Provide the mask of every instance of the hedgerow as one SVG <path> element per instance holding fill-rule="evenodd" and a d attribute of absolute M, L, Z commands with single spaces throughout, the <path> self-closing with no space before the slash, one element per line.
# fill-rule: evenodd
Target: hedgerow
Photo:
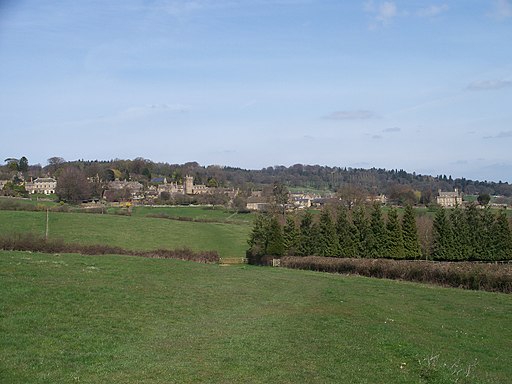
<path fill-rule="evenodd" d="M 453 263 L 443 262 L 378 259 L 339 258 L 310 256 L 306 257 L 287 256 L 280 259 L 280 267 L 344 274 L 355 274 L 363 276 L 410 281 L 424 283 L 431 283 L 443 286 L 475 290 L 482 290 L 495 292 L 512 293 L 512 264 L 494 264 L 463 262 Z"/>
<path fill-rule="evenodd" d="M 150 258 L 165 258 L 176 259 L 206 263 L 219 263 L 220 257 L 216 251 L 200 251 L 196 252 L 186 248 L 181 248 L 172 250 L 166 249 L 160 249 L 145 251 L 140 251 L 128 250 L 123 248 L 97 244 L 98 245 L 89 245 L 73 243 L 66 243 L 59 239 L 48 239 L 29 233 L 24 234 L 12 234 L 0 236 L 0 249 L 5 250 L 27 251 L 47 253 L 77 253 L 87 255 L 95 255 L 114 254 L 145 257 Z"/>

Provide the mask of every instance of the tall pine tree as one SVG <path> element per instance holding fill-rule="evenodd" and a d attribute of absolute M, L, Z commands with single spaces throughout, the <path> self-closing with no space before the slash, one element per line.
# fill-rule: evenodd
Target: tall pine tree
<path fill-rule="evenodd" d="M 249 248 L 248 252 L 249 256 L 262 256 L 267 253 L 267 249 L 269 238 L 270 220 L 269 216 L 265 214 L 259 213 L 254 220 L 253 229 L 248 240 Z"/>
<path fill-rule="evenodd" d="M 496 261 L 503 261 L 512 259 L 512 234 L 506 214 L 506 213 L 503 209 L 499 214 L 494 223 L 493 230 L 493 259 Z"/>
<path fill-rule="evenodd" d="M 316 254 L 319 256 L 339 256 L 340 252 L 338 239 L 335 226 L 331 215 L 329 207 L 324 207 L 321 214 L 318 226 L 318 237 Z"/>
<path fill-rule="evenodd" d="M 357 247 L 358 235 L 357 230 L 353 224 L 349 221 L 347 213 L 347 209 L 342 205 L 340 205 L 337 210 L 336 229 L 340 250 L 340 255 L 343 257 L 356 257 L 358 254 L 358 245 Z"/>
<path fill-rule="evenodd" d="M 480 234 L 482 230 L 482 222 L 480 213 L 478 209 L 475 204 L 471 204 L 467 206 L 465 213 L 468 230 L 469 231 L 467 239 L 468 253 L 468 259 L 473 260 L 479 260 L 481 256 L 482 251 L 481 247 Z"/>
<path fill-rule="evenodd" d="M 397 211 L 395 208 L 391 208 L 388 213 L 386 228 L 387 236 L 386 234 L 386 238 L 385 257 L 396 258 L 400 259 L 405 257 L 404 245 L 401 226 L 399 220 Z"/>
<path fill-rule="evenodd" d="M 310 256 L 314 254 L 315 248 L 315 244 L 316 240 L 314 237 L 313 221 L 313 217 L 310 211 L 306 211 L 301 220 L 300 225 L 299 231 L 298 252 L 298 256 Z"/>
<path fill-rule="evenodd" d="M 356 229 L 358 253 L 358 257 L 369 257 L 368 244 L 369 223 L 368 221 L 364 207 L 365 206 L 360 205 L 355 208 L 353 212 L 352 217 L 353 224 Z"/>
<path fill-rule="evenodd" d="M 386 241 L 387 232 L 386 234 L 385 224 L 382 216 L 382 212 L 380 204 L 375 203 L 372 210 L 371 214 L 370 225 L 370 229 L 368 235 L 368 256 L 374 258 L 382 257 L 384 256 L 387 240 Z"/>
<path fill-rule="evenodd" d="M 450 222 L 452 226 L 453 232 L 453 260 L 465 260 L 469 259 L 471 252 L 471 246 L 469 240 L 469 229 L 465 213 L 461 208 L 458 206 L 450 212 Z"/>
<path fill-rule="evenodd" d="M 431 253 L 434 260 L 453 260 L 453 234 L 451 225 L 444 208 L 439 208 L 436 213 L 433 224 L 433 238 L 432 251 Z"/>
<path fill-rule="evenodd" d="M 270 220 L 269 226 L 267 248 L 266 255 L 277 256 L 279 257 L 284 255 L 284 242 L 283 237 L 282 228 L 276 216 L 277 215 L 273 215 Z"/>
<path fill-rule="evenodd" d="M 412 206 L 408 205 L 405 207 L 404 214 L 402 220 L 402 232 L 404 247 L 404 257 L 408 259 L 415 259 L 421 257 L 421 251 L 418 237 L 418 233 L 414 213 Z"/>
<path fill-rule="evenodd" d="M 286 255 L 293 256 L 297 255 L 299 235 L 294 216 L 288 215 L 286 218 L 286 222 L 283 231 L 283 238 L 285 253 Z"/>
<path fill-rule="evenodd" d="M 494 225 L 495 217 L 489 206 L 483 209 L 483 213 L 481 216 L 481 229 L 479 239 L 480 244 L 479 249 L 479 260 L 491 261 L 494 260 L 493 247 L 493 232 L 492 232 Z"/>

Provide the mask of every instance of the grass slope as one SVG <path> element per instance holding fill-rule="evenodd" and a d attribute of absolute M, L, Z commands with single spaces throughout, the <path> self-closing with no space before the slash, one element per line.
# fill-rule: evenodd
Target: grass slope
<path fill-rule="evenodd" d="M 204 250 L 217 250 L 221 257 L 244 257 L 251 225 L 242 224 L 186 222 L 147 217 L 51 212 L 49 216 L 49 232 L 51 238 L 60 238 L 67 242 L 73 242 L 85 244 L 104 244 L 137 250 L 149 250 L 159 248 L 175 249 L 181 247 L 188 247 L 195 251 Z M 32 232 L 36 234 L 44 235 L 46 218 L 46 212 L 10 211 L 0 211 L 0 231 L 4 233 L 15 232 Z"/>
<path fill-rule="evenodd" d="M 0 383 L 66 383 L 75 382 L 98 383 L 245 383 L 506 383 L 512 376 L 510 353 L 512 346 L 512 296 L 508 295 L 438 288 L 408 283 L 289 270 L 246 266 L 226 267 L 177 261 L 115 256 L 48 255 L 0 251 Z"/>

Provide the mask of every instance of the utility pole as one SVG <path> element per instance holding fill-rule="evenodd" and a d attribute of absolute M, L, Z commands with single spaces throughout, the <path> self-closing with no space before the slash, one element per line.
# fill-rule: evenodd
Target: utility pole
<path fill-rule="evenodd" d="M 47 207 L 46 212 L 46 225 L 45 236 L 45 240 L 48 240 L 49 228 L 49 210 Z"/>

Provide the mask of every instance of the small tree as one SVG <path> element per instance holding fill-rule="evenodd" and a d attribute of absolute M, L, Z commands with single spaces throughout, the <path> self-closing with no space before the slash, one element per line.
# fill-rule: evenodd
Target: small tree
<path fill-rule="evenodd" d="M 78 203 L 91 197 L 91 187 L 83 172 L 79 169 L 75 167 L 68 167 L 63 169 L 57 181 L 56 193 L 60 200 L 71 203 Z"/>
<path fill-rule="evenodd" d="M 478 203 L 483 206 L 484 206 L 488 205 L 491 199 L 491 196 L 488 194 L 479 194 L 477 198 Z"/>
<path fill-rule="evenodd" d="M 278 212 L 282 214 L 283 216 L 284 217 L 289 198 L 289 192 L 287 187 L 283 184 L 279 182 L 275 182 L 273 185 L 272 192 L 276 206 Z"/>
<path fill-rule="evenodd" d="M 18 163 L 18 171 L 23 172 L 27 172 L 29 168 L 29 166 L 28 159 L 24 156 L 22 157 L 21 157 Z"/>

